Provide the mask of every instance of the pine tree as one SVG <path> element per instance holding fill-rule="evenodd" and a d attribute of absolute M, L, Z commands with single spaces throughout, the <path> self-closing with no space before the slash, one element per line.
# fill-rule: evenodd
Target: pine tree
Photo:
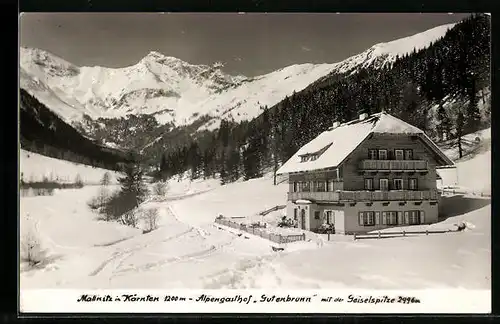
<path fill-rule="evenodd" d="M 133 163 L 129 163 L 124 166 L 123 172 L 123 176 L 117 179 L 121 187 L 120 195 L 127 199 L 123 199 L 123 203 L 127 202 L 128 207 L 130 207 L 126 209 L 130 210 L 139 206 L 139 204 L 143 202 L 147 196 L 148 190 L 143 180 L 143 171 L 139 165 Z"/>
<path fill-rule="evenodd" d="M 478 106 L 478 98 L 476 88 L 476 81 L 473 77 L 470 82 L 471 84 L 469 92 L 469 103 L 467 107 L 465 119 L 465 124 L 464 128 L 466 133 L 471 133 L 478 130 L 480 126 L 481 122 L 481 117 L 480 112 Z"/>
<path fill-rule="evenodd" d="M 457 146 L 458 148 L 459 154 L 459 158 L 462 158 L 463 156 L 462 140 L 463 132 L 465 124 L 465 120 L 464 116 L 462 112 L 459 112 L 457 116 L 456 125 Z"/>

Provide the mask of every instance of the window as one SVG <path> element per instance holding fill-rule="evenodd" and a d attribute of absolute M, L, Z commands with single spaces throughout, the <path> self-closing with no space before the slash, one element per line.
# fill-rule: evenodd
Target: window
<path fill-rule="evenodd" d="M 404 151 L 400 149 L 397 149 L 394 151 L 395 155 L 395 160 L 402 160 L 404 159 L 404 155 L 403 153 Z"/>
<path fill-rule="evenodd" d="M 319 192 L 325 192 L 326 190 L 326 186 L 324 185 L 326 185 L 325 181 L 317 181 L 316 184 L 316 191 Z"/>
<path fill-rule="evenodd" d="M 325 216 L 327 225 L 328 224 L 334 224 L 333 212 L 331 210 L 327 210 L 326 212 L 325 210 Z"/>
<path fill-rule="evenodd" d="M 333 192 L 334 190 L 333 180 L 329 180 L 328 182 L 327 180 L 327 191 Z"/>
<path fill-rule="evenodd" d="M 320 211 L 315 211 L 314 214 L 314 219 L 319 220 L 320 218 Z"/>
<path fill-rule="evenodd" d="M 387 150 L 383 149 L 384 150 L 379 150 L 378 153 L 378 159 L 381 160 L 387 160 L 388 156 L 387 158 Z"/>
<path fill-rule="evenodd" d="M 375 212 L 371 211 L 366 211 L 364 212 L 360 212 L 359 215 L 359 225 L 364 226 L 374 226 L 375 224 Z"/>
<path fill-rule="evenodd" d="M 316 155 L 312 155 L 310 158 L 311 161 L 313 161 L 317 159 L 318 157 L 318 155 L 314 154 Z"/>
<path fill-rule="evenodd" d="M 420 215 L 419 211 L 409 211 L 409 224 L 412 225 L 419 225 L 420 223 Z"/>
<path fill-rule="evenodd" d="M 365 186 L 365 190 L 373 190 L 373 179 L 371 178 L 366 178 L 365 180 L 364 178 Z"/>
<path fill-rule="evenodd" d="M 294 209 L 294 220 L 297 220 L 298 218 L 298 209 Z"/>
<path fill-rule="evenodd" d="M 308 156 L 301 156 L 301 162 L 306 162 L 308 160 Z"/>
<path fill-rule="evenodd" d="M 300 188 L 299 186 L 300 191 L 305 192 L 309 192 L 310 190 L 310 183 L 307 181 L 303 182 L 300 182 Z"/>
<path fill-rule="evenodd" d="M 405 159 L 408 160 L 413 160 L 413 150 L 409 149 L 408 149 L 406 150 L 405 151 Z"/>
<path fill-rule="evenodd" d="M 417 190 L 418 187 L 417 183 L 417 179 L 415 178 L 410 178 L 409 181 L 409 190 Z"/>
<path fill-rule="evenodd" d="M 380 189 L 381 191 L 385 191 L 389 190 L 388 185 L 388 179 L 380 179 Z"/>
<path fill-rule="evenodd" d="M 395 179 L 393 180 L 394 184 L 394 189 L 397 190 L 402 190 L 403 188 L 403 179 Z"/>
<path fill-rule="evenodd" d="M 369 151 L 369 159 L 372 160 L 376 160 L 378 159 L 377 150 L 372 149 L 370 150 Z"/>
<path fill-rule="evenodd" d="M 385 216 L 385 223 L 383 224 L 390 225 L 397 225 L 398 223 L 398 221 L 397 212 L 393 211 L 389 211 L 387 212 L 383 212 L 383 219 Z"/>

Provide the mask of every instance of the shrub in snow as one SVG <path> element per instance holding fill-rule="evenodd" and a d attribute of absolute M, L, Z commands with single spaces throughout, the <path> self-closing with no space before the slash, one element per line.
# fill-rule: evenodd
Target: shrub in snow
<path fill-rule="evenodd" d="M 26 262 L 31 266 L 34 266 L 45 260 L 46 256 L 46 251 L 42 248 L 41 244 L 40 235 L 39 237 L 37 222 L 27 215 L 21 225 L 20 250 L 20 257 L 21 261 Z"/>
<path fill-rule="evenodd" d="M 288 218 L 285 216 L 283 216 L 280 222 L 278 222 L 277 226 L 280 227 L 292 227 L 294 226 L 294 222 L 293 220 Z"/>
<path fill-rule="evenodd" d="M 167 184 L 168 183 L 161 181 L 154 184 L 153 189 L 154 194 L 158 196 L 165 196 L 167 191 Z"/>

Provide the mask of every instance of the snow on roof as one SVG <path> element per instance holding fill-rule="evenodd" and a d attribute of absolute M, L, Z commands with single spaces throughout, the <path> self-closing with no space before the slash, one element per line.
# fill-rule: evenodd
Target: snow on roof
<path fill-rule="evenodd" d="M 346 157 L 372 133 L 399 134 L 411 134 L 422 135 L 425 142 L 449 164 L 453 164 L 425 134 L 422 130 L 384 112 L 380 112 L 372 115 L 363 120 L 358 119 L 342 124 L 335 128 L 331 128 L 321 134 L 298 150 L 277 172 L 277 174 L 315 170 L 337 167 Z M 318 152 L 327 146 L 327 149 L 314 160 L 305 162 L 301 162 L 299 157 Z"/>

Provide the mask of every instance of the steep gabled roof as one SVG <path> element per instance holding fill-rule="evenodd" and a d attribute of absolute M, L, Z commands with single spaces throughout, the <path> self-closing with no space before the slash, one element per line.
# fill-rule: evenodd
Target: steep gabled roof
<path fill-rule="evenodd" d="M 285 173 L 319 170 L 329 168 L 336 168 L 372 133 L 418 135 L 427 146 L 436 154 L 441 165 L 453 165 L 453 163 L 432 141 L 422 130 L 384 112 L 381 112 L 370 116 L 363 120 L 358 119 L 342 124 L 335 128 L 331 128 L 321 134 L 298 150 L 277 172 L 277 174 L 287 174 Z M 321 152 L 317 159 L 312 161 L 301 162 L 300 157 L 307 156 L 317 152 Z M 327 148 L 322 152 L 323 148 Z"/>

